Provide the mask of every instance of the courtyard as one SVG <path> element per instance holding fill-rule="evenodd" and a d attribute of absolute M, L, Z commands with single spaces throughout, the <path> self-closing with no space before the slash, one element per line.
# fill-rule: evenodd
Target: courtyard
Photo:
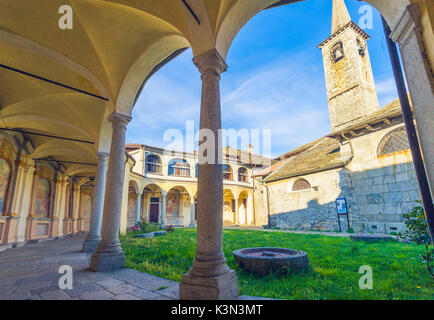
<path fill-rule="evenodd" d="M 279 231 L 231 230 L 225 229 L 224 234 L 224 253 L 230 268 L 235 270 L 239 280 L 240 300 L 263 299 L 314 300 L 333 299 L 401 299 L 405 300 L 424 299 L 433 299 L 432 281 L 418 258 L 423 249 L 412 244 L 394 242 L 366 243 L 352 241 L 346 235 L 338 234 L 325 235 L 313 234 L 299 234 Z M 164 236 L 146 239 L 134 238 L 131 232 L 120 238 L 127 257 L 125 268 L 113 271 L 91 272 L 88 267 L 89 254 L 81 252 L 81 245 L 84 239 L 83 235 L 58 240 L 27 244 L 23 247 L 0 252 L 0 300 L 179 300 L 179 281 L 192 265 L 196 247 L 196 229 L 186 228 L 173 231 Z M 231 254 L 233 250 L 251 246 L 284 246 L 300 249 L 308 252 L 311 267 L 304 273 L 283 275 L 273 274 L 263 277 L 255 276 L 240 270 Z M 70 265 L 73 270 L 73 290 L 59 290 L 59 267 L 63 265 Z M 373 270 L 373 290 L 360 290 L 358 284 L 361 275 L 358 271 L 361 265 L 370 265 Z"/>
<path fill-rule="evenodd" d="M 420 259 L 425 258 L 429 272 L 434 231 L 434 146 L 433 142 L 434 96 L 434 8 L 431 0 L 357 0 L 195 0 L 169 1 L 147 0 L 56 0 L 34 1 L 0 0 L 0 200 L 0 300 L 251 300 L 264 299 L 299 300 L 434 300 L 433 281 Z M 234 250 L 255 247 L 266 258 L 275 258 L 276 247 L 301 250 L 309 256 L 309 267 L 302 272 L 256 276 L 242 270 L 233 257 Z M 351 241 L 350 233 L 387 237 L 408 231 L 424 233 L 411 243 L 393 241 L 370 243 Z M 164 230 L 151 238 L 135 238 L 132 230 L 143 232 L 142 221 Z M 408 216 L 413 210 L 428 226 L 413 220 L 413 231 Z M 288 249 L 284 258 L 291 259 L 295 256 Z M 304 229 L 304 233 L 276 229 Z"/>
<path fill-rule="evenodd" d="M 413 244 L 394 242 L 382 242 L 374 243 L 356 242 L 336 233 L 329 236 L 314 234 L 300 234 L 276 231 L 230 230 L 225 228 L 223 236 L 223 250 L 229 267 L 236 271 L 239 282 L 240 295 L 257 296 L 278 299 L 300 300 L 339 299 L 385 299 L 389 300 L 398 299 L 434 299 L 434 294 L 432 280 L 418 257 L 424 249 Z M 146 239 L 134 238 L 131 233 L 121 237 L 122 246 L 127 257 L 126 267 L 175 281 L 180 281 L 183 274 L 187 273 L 193 263 L 196 247 L 196 229 L 177 229 L 164 236 Z M 249 247 L 283 247 L 299 249 L 308 253 L 310 268 L 306 273 L 282 275 L 273 274 L 263 277 L 254 276 L 240 269 L 231 254 L 235 250 Z M 364 265 L 369 265 L 373 271 L 373 290 L 363 290 L 359 289 L 359 268 Z"/>

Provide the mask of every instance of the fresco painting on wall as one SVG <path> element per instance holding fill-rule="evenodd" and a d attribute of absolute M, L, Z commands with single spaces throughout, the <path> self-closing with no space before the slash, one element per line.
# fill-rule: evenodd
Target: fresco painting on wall
<path fill-rule="evenodd" d="M 131 219 L 135 219 L 136 214 L 137 202 L 137 198 L 135 194 L 130 194 L 128 198 L 128 218 Z"/>
<path fill-rule="evenodd" d="M 167 197 L 168 197 L 167 204 L 167 215 L 175 216 L 179 216 L 179 193 L 177 192 L 170 192 Z"/>
<path fill-rule="evenodd" d="M 7 161 L 3 159 L 0 159 L 0 216 L 3 212 L 6 200 L 8 184 L 9 184 L 10 174 L 10 167 Z"/>
<path fill-rule="evenodd" d="M 35 216 L 40 217 L 48 217 L 49 215 L 50 193 L 50 183 L 47 179 L 39 177 L 37 184 L 36 190 L 36 199 L 35 212 Z"/>
<path fill-rule="evenodd" d="M 82 198 L 82 206 L 81 204 L 82 212 L 82 217 L 87 220 L 90 219 L 91 213 L 91 196 L 87 194 L 85 194 Z"/>

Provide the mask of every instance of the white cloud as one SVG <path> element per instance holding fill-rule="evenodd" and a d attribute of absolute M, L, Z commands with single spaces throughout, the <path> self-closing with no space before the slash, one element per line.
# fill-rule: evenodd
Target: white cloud
<path fill-rule="evenodd" d="M 380 106 L 381 107 L 382 107 L 398 97 L 395 80 L 394 78 L 390 78 L 383 80 L 376 83 L 376 89 Z"/>
<path fill-rule="evenodd" d="M 323 136 L 330 131 L 324 77 L 320 68 L 303 56 L 278 57 L 275 61 L 251 70 L 248 74 L 244 73 L 228 73 L 223 75 L 221 84 L 222 90 L 222 119 L 224 129 L 271 129 L 272 137 L 272 155 L 277 156 L 301 145 Z M 149 80 L 133 112 L 134 119 L 128 130 L 128 141 L 161 146 L 168 145 L 162 141 L 165 130 L 173 128 L 185 131 L 185 120 L 193 120 L 197 129 L 199 125 L 200 97 L 201 82 L 198 74 L 190 59 L 184 59 L 167 71 L 162 70 Z"/>

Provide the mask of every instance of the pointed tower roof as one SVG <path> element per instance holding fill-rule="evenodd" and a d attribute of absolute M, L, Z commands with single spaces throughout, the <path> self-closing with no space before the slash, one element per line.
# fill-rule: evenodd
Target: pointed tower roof
<path fill-rule="evenodd" d="M 352 20 L 349 14 L 346 6 L 344 0 L 333 0 L 333 4 L 332 25 L 332 35 L 338 31 Z"/>

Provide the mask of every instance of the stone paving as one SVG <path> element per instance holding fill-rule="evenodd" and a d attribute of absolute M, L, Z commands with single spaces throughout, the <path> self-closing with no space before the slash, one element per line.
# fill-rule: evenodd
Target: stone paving
<path fill-rule="evenodd" d="M 94 273 L 88 269 L 90 255 L 80 251 L 85 235 L 81 235 L 64 239 L 28 244 L 18 249 L 10 249 L 0 252 L 0 300 L 137 300 L 171 300 L 178 299 L 178 293 L 179 283 L 126 268 L 114 271 Z M 58 283 L 61 276 L 58 272 L 60 265 L 70 265 L 73 269 L 73 290 L 60 290 Z"/>
<path fill-rule="evenodd" d="M 179 300 L 179 282 L 165 279 L 126 268 L 108 272 L 92 272 L 88 269 L 90 254 L 81 252 L 82 244 L 85 238 L 84 234 L 73 237 L 37 243 L 30 243 L 15 249 L 10 249 L 0 252 L 0 300 Z M 59 290 L 59 279 L 63 276 L 58 272 L 61 265 L 70 265 L 73 270 L 73 290 Z M 266 299 L 241 295 L 238 300 L 251 300 Z"/>

